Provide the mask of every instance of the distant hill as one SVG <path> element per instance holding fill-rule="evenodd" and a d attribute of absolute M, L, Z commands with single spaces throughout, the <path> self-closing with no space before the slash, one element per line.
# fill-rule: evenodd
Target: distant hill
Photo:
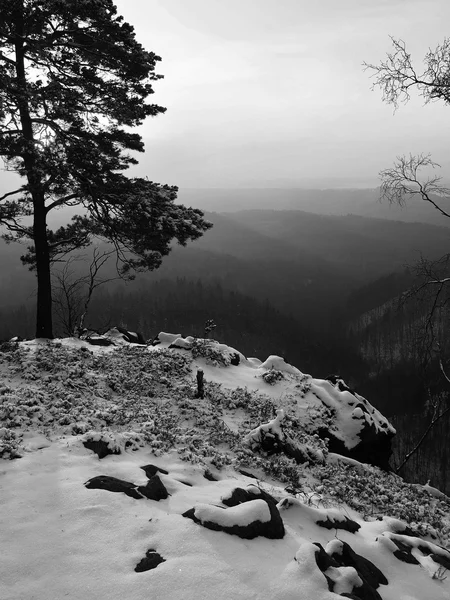
<path fill-rule="evenodd" d="M 206 216 L 215 226 L 201 238 L 185 247 L 174 246 L 173 252 L 163 260 L 161 268 L 151 273 L 140 273 L 128 289 L 133 289 L 138 285 L 163 279 L 188 278 L 192 280 L 219 281 L 224 288 L 263 300 L 267 299 L 276 308 L 316 328 L 329 329 L 336 320 L 349 295 L 360 287 L 403 267 L 405 263 L 417 260 L 421 252 L 430 257 L 443 255 L 448 250 L 449 234 L 447 228 L 415 223 L 411 224 L 349 215 L 345 217 L 317 215 L 300 211 L 254 210 L 223 214 L 206 212 Z M 32 301 L 36 278 L 22 266 L 19 259 L 23 246 L 12 244 L 8 246 L 2 243 L 0 255 L 0 308 Z M 101 275 L 108 277 L 114 275 L 114 265 L 112 261 Z M 85 267 L 79 262 L 78 268 L 81 273 Z M 89 256 L 89 249 L 83 252 Z"/>
<path fill-rule="evenodd" d="M 431 206 L 416 197 L 412 198 L 404 208 L 384 202 L 380 202 L 380 195 L 379 188 L 371 189 L 321 189 L 283 188 L 274 188 L 232 189 L 219 188 L 201 189 L 181 188 L 179 192 L 179 202 L 209 211 L 222 212 L 234 212 L 249 209 L 301 210 L 317 214 L 330 215 L 344 215 L 351 214 L 368 217 L 409 222 L 426 223 L 446 227 L 450 226 L 450 219 L 446 219 Z M 439 201 L 443 207 L 450 211 L 450 198 Z"/>
<path fill-rule="evenodd" d="M 448 252 L 450 244 L 450 236 L 448 228 L 418 223 L 408 223 L 350 215 L 342 216 L 317 215 L 301 211 L 253 210 L 233 213 L 229 216 L 237 223 L 273 239 L 282 240 L 306 255 L 313 255 L 327 261 L 328 265 L 333 265 L 352 274 L 353 278 L 362 282 L 368 282 L 418 260 L 422 254 L 428 257 L 438 257 Z"/>

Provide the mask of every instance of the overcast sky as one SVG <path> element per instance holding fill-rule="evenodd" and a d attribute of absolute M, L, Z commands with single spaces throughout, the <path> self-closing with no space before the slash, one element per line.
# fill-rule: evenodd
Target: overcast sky
<path fill-rule="evenodd" d="M 450 1 L 444 0 L 116 0 L 119 11 L 135 28 L 139 42 L 162 57 L 157 70 L 166 77 L 155 85 L 154 102 L 167 107 L 167 113 L 147 121 L 142 131 L 146 142 L 146 153 L 140 159 L 139 172 L 156 181 L 190 187 L 220 187 L 296 185 L 320 181 L 334 186 L 340 181 L 347 186 L 378 185 L 378 170 L 389 166 L 398 154 L 430 152 L 449 175 L 450 106 L 436 103 L 424 106 L 421 98 L 417 97 L 393 114 L 393 107 L 382 103 L 380 90 L 371 91 L 370 74 L 362 69 L 362 62 L 378 63 L 392 46 L 388 35 L 405 39 L 414 60 L 420 65 L 426 51 L 450 35 Z"/>

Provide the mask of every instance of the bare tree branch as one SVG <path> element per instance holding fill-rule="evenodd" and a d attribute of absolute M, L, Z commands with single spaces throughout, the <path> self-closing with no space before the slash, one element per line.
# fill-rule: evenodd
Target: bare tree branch
<path fill-rule="evenodd" d="M 108 282 L 118 279 L 119 276 L 101 280 L 96 280 L 98 273 L 102 267 L 108 260 L 111 255 L 115 253 L 115 250 L 107 251 L 100 254 L 98 248 L 94 248 L 93 259 L 90 265 L 88 280 L 88 292 L 84 304 L 84 308 L 79 321 L 79 330 L 83 330 L 85 320 L 94 290 Z"/>
<path fill-rule="evenodd" d="M 51 203 L 50 205 L 46 206 L 46 211 L 47 213 L 51 211 L 53 209 L 59 206 L 65 205 L 67 206 L 71 206 L 70 201 L 74 199 L 80 198 L 80 194 L 78 192 L 74 192 L 63 197 L 59 198 Z M 78 201 L 75 205 L 79 205 Z"/>
<path fill-rule="evenodd" d="M 442 411 L 440 409 L 441 399 L 439 396 L 432 404 L 433 408 L 433 412 L 431 420 L 425 431 L 411 451 L 406 455 L 401 463 L 396 470 L 397 474 L 401 470 L 410 459 L 419 449 L 433 428 L 444 416 L 450 412 L 450 405 Z M 445 369 L 442 358 L 440 345 L 436 342 L 436 348 L 439 358 L 439 366 L 442 374 L 446 381 L 450 384 L 450 378 Z M 448 393 L 447 395 L 447 402 L 448 400 Z"/>
<path fill-rule="evenodd" d="M 417 74 L 411 59 L 411 54 L 407 51 L 405 41 L 391 37 L 393 51 L 387 54 L 387 58 L 378 65 L 371 64 L 366 62 L 363 63 L 365 70 L 373 70 L 372 76 L 376 79 L 371 89 L 380 87 L 383 101 L 394 106 L 395 111 L 398 107 L 400 102 L 407 103 L 410 99 L 410 90 L 415 87 L 427 103 L 434 100 L 442 100 L 446 103 L 450 102 L 450 79 L 448 66 L 450 62 L 450 38 L 447 38 L 433 50 L 429 49 L 424 58 L 425 67 L 423 73 Z"/>
<path fill-rule="evenodd" d="M 396 469 L 396 473 L 399 473 L 400 471 L 406 464 L 414 454 L 418 451 L 422 444 L 429 434 L 437 422 L 441 420 L 446 414 L 450 412 L 450 406 L 440 413 L 434 412 L 433 417 L 430 423 L 421 437 L 414 447 L 404 458 L 400 465 Z"/>
<path fill-rule="evenodd" d="M 76 277 L 73 268 L 73 263 L 83 260 L 83 256 L 72 256 L 66 261 L 62 270 L 54 272 L 55 286 L 54 303 L 56 312 L 61 320 L 65 334 L 71 336 L 75 335 L 83 330 L 89 307 L 94 291 L 99 287 L 120 277 L 119 276 L 99 279 L 99 272 L 116 250 L 102 251 L 95 247 L 89 267 L 89 273 L 82 276 Z"/>
<path fill-rule="evenodd" d="M 442 177 L 429 177 L 424 182 L 419 175 L 419 171 L 424 168 L 434 168 L 441 166 L 431 160 L 430 155 L 425 155 L 421 154 L 417 156 L 409 155 L 409 157 L 403 156 L 398 157 L 393 167 L 381 171 L 380 174 L 381 179 L 380 196 L 382 200 L 386 200 L 393 204 L 395 203 L 401 206 L 405 205 L 407 199 L 415 195 L 419 195 L 423 201 L 428 202 L 444 216 L 450 218 L 450 212 L 442 208 L 433 197 L 446 198 L 450 198 L 450 189 L 440 184 Z"/>

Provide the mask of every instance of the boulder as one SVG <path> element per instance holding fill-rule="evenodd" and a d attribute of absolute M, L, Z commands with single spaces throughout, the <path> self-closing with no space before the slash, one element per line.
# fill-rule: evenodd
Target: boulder
<path fill-rule="evenodd" d="M 185 512 L 183 516 L 209 529 L 220 531 L 246 539 L 251 539 L 261 536 L 271 539 L 282 539 L 285 533 L 284 525 L 276 504 L 276 500 L 271 495 L 255 486 L 247 490 L 237 487 L 231 495 L 221 499 L 228 508 L 219 507 L 210 505 L 199 505 Z"/>
<path fill-rule="evenodd" d="M 360 442 L 350 448 L 330 430 L 325 428 L 320 428 L 317 432 L 322 439 L 328 438 L 329 442 L 328 446 L 330 452 L 351 458 L 359 462 L 373 465 L 378 467 L 387 472 L 391 472 L 392 468 L 389 463 L 390 458 L 392 454 L 392 441 L 395 434 L 378 430 L 375 426 L 366 422 L 362 427 L 359 434 Z"/>
<path fill-rule="evenodd" d="M 338 375 L 330 376 L 325 380 L 312 380 L 311 391 L 314 397 L 321 402 L 330 425 L 319 425 L 315 432 L 323 439 L 328 438 L 329 451 L 361 462 L 374 465 L 386 471 L 392 471 L 389 462 L 392 452 L 392 441 L 395 434 L 395 430 L 388 420 L 364 398 L 352 390 Z"/>

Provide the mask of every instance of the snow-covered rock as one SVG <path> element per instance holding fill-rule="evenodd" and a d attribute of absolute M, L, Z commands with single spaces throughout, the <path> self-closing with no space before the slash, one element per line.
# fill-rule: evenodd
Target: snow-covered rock
<path fill-rule="evenodd" d="M 180 334 L 172 334 L 164 332 L 161 332 L 153 339 L 152 344 L 155 345 L 163 345 L 168 346 L 173 343 L 178 339 L 184 337 Z"/>
<path fill-rule="evenodd" d="M 319 427 L 320 435 L 329 438 L 329 450 L 334 453 L 352 458 L 362 463 L 368 463 L 389 470 L 389 460 L 392 453 L 391 443 L 395 433 L 395 429 L 384 416 L 363 397 L 349 390 L 339 378 L 335 383 L 328 380 L 312 379 L 311 384 L 310 394 L 320 401 L 323 407 L 328 410 L 324 423 Z"/>
<path fill-rule="evenodd" d="M 191 350 L 193 345 L 194 340 L 195 339 L 189 336 L 190 337 L 186 338 L 179 337 L 171 343 L 170 342 L 169 348 L 176 348 L 188 350 Z"/>
<path fill-rule="evenodd" d="M 302 375 L 301 371 L 295 367 L 285 362 L 284 358 L 274 355 L 270 355 L 260 366 L 260 368 L 270 370 L 268 369 L 273 369 L 279 371 L 289 373 L 295 375 Z"/>
<path fill-rule="evenodd" d="M 183 516 L 191 519 L 195 522 L 209 529 L 220 531 L 246 539 L 252 539 L 259 536 L 275 539 L 279 539 L 284 537 L 285 532 L 282 520 L 274 503 L 263 494 L 241 491 L 245 492 L 241 497 L 231 495 L 228 499 L 226 508 L 207 504 L 196 504 L 192 509 L 185 512 Z"/>

